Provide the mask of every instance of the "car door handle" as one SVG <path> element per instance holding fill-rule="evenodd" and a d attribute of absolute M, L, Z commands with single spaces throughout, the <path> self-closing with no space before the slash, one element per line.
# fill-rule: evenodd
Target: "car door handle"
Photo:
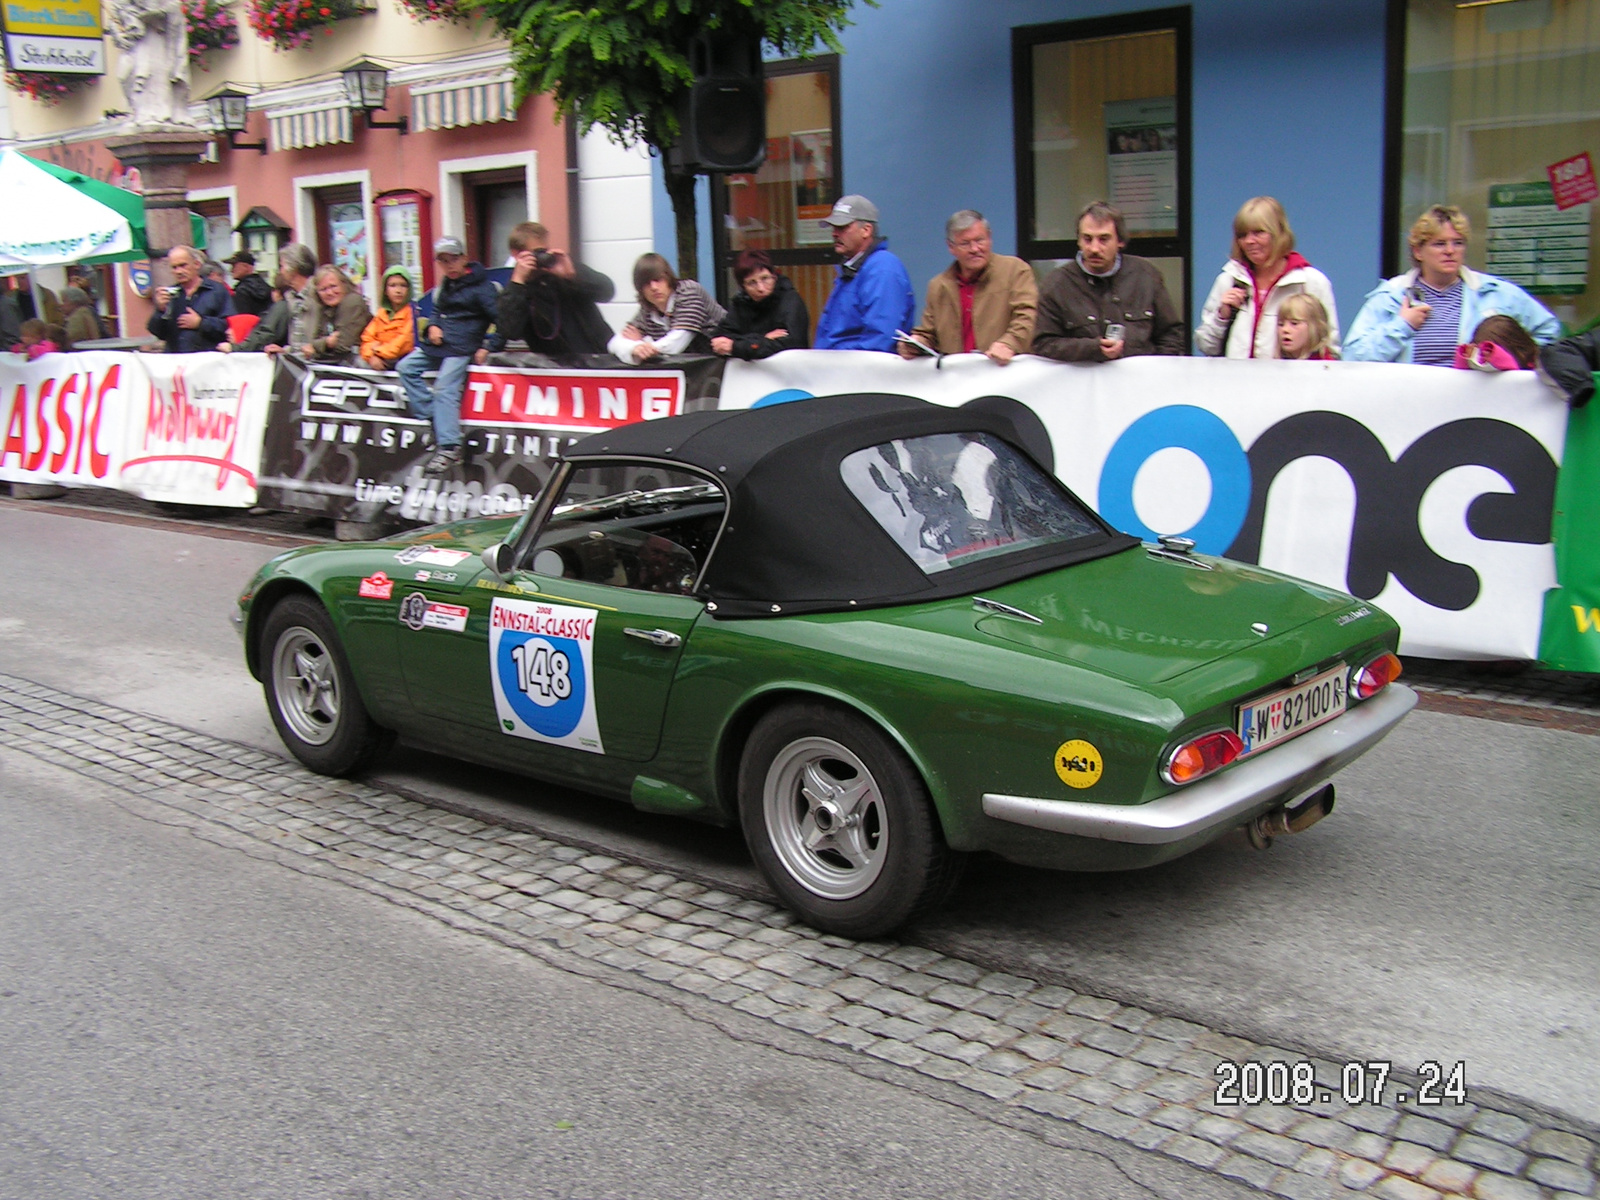
<path fill-rule="evenodd" d="M 682 642 L 681 636 L 671 631 L 660 629 L 649 630 L 634 628 L 625 628 L 623 631 L 625 635 L 647 641 L 656 646 L 664 648 L 676 648 L 681 646 Z"/>

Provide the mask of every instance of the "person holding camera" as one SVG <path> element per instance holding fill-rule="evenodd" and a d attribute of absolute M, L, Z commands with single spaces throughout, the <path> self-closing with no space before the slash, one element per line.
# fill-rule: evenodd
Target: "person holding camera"
<path fill-rule="evenodd" d="M 1231 254 L 1215 281 L 1205 303 L 1195 337 L 1196 348 L 1204 356 L 1249 359 L 1284 357 L 1278 335 L 1281 306 L 1292 296 L 1309 296 L 1318 301 L 1328 331 L 1327 348 L 1336 355 L 1341 343 L 1334 291 L 1328 278 L 1297 251 L 1294 234 L 1282 204 L 1271 196 L 1257 196 L 1244 203 L 1234 218 Z"/>
<path fill-rule="evenodd" d="M 1516 283 L 1465 266 L 1470 224 L 1459 207 L 1434 204 L 1420 215 L 1410 230 L 1409 245 L 1416 268 L 1382 283 L 1368 294 L 1345 339 L 1344 358 L 1348 361 L 1406 362 L 1452 368 L 1458 346 L 1471 341 L 1469 335 L 1486 316 L 1500 313 L 1515 319 L 1540 344 L 1548 344 L 1561 335 L 1561 322 Z"/>
<path fill-rule="evenodd" d="M 224 285 L 201 278 L 205 259 L 191 246 L 175 246 L 166 257 L 177 286 L 157 288 L 154 297 L 156 309 L 147 322 L 147 331 L 165 342 L 168 353 L 188 353 L 214 350 L 230 336 L 226 318 L 234 314 L 232 299 Z"/>
<path fill-rule="evenodd" d="M 612 299 L 615 288 L 611 279 L 595 269 L 575 263 L 565 250 L 550 247 L 548 230 L 540 223 L 528 221 L 514 227 L 507 241 L 513 258 L 512 273 L 500 296 L 497 329 L 508 340 L 524 340 L 530 351 L 554 357 L 605 353 L 612 332 L 597 306 Z"/>
<path fill-rule="evenodd" d="M 1078 254 L 1051 273 L 1040 286 L 1038 315 L 1032 353 L 1065 362 L 1103 362 L 1143 355 L 1182 355 L 1185 351 L 1185 330 L 1180 313 L 1167 291 L 1161 271 L 1147 259 L 1123 253 L 1127 240 L 1125 215 L 1113 205 L 1097 200 L 1082 208 L 1077 223 Z"/>

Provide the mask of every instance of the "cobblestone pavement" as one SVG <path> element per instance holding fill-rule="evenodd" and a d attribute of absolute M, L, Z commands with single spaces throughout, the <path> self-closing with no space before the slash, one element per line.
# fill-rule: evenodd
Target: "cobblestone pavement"
<path fill-rule="evenodd" d="M 258 844 L 324 875 L 554 962 L 601 964 L 844 1049 L 879 1078 L 930 1079 L 1064 1125 L 1080 1127 L 1293 1200 L 1362 1194 L 1392 1200 L 1472 1197 L 1476 1200 L 1573 1200 L 1596 1195 L 1597 1131 L 1515 1100 L 1469 1094 L 1468 1104 L 1398 1102 L 1397 1089 L 1416 1095 L 1415 1077 L 1391 1077 L 1379 1103 L 1343 1103 L 1344 1065 L 1234 1038 L 1193 1023 L 983 967 L 909 943 L 861 942 L 815 933 L 775 907 L 532 834 L 489 825 L 363 783 L 325 779 L 283 759 L 0 673 L 0 745 L 109 784 L 230 845 Z M 1294 1063 L 1304 1094 L 1287 1103 L 1232 1107 L 1215 1103 L 1218 1063 L 1242 1063 L 1240 1087 L 1272 1095 L 1295 1078 Z"/>
<path fill-rule="evenodd" d="M 1406 684 L 1437 694 L 1498 703 L 1546 707 L 1584 713 L 1600 714 L 1600 675 L 1548 670 L 1517 662 L 1493 663 L 1407 658 L 1404 663 Z"/>

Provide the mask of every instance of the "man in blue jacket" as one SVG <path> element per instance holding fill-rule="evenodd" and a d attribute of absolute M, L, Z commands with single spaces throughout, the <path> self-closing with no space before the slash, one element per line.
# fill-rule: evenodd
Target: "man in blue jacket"
<path fill-rule="evenodd" d="M 460 407 L 469 367 L 486 361 L 489 351 L 500 349 L 504 339 L 489 330 L 498 315 L 499 290 L 482 265 L 468 259 L 461 239 L 447 236 L 436 240 L 433 250 L 441 280 L 433 290 L 433 315 L 422 324 L 417 347 L 396 363 L 412 415 L 432 422 L 436 450 L 422 470 L 425 475 L 444 475 L 463 462 Z M 437 372 L 431 390 L 423 377 L 427 371 Z"/>
<path fill-rule="evenodd" d="M 843 260 L 836 283 L 819 320 L 814 345 L 818 349 L 858 349 L 894 352 L 896 331 L 910 329 L 915 314 L 915 298 L 906 268 L 878 235 L 879 213 L 875 205 L 861 195 L 848 195 L 838 200 L 825 223 L 833 228 L 833 251 Z"/>
<path fill-rule="evenodd" d="M 202 278 L 203 256 L 191 246 L 176 246 L 167 254 L 167 263 L 173 274 L 176 287 L 157 289 L 154 297 L 156 309 L 147 322 L 148 331 L 165 342 L 168 353 L 187 353 L 213 350 L 230 336 L 226 318 L 235 314 L 231 296 L 224 285 Z"/>

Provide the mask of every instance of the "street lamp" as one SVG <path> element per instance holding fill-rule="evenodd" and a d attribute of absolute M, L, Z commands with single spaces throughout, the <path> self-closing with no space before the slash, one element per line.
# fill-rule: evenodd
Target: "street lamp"
<path fill-rule="evenodd" d="M 364 112 L 368 129 L 396 129 L 402 136 L 408 132 L 408 118 L 403 115 L 391 123 L 374 120 L 373 113 L 386 107 L 388 86 L 388 69 L 367 60 L 362 60 L 343 70 L 342 75 L 347 105 L 353 111 Z"/>
<path fill-rule="evenodd" d="M 213 130 L 226 134 L 231 150 L 255 149 L 265 154 L 269 151 L 266 139 L 253 143 L 242 143 L 237 140 L 239 134 L 246 130 L 248 122 L 248 95 L 230 87 L 225 86 L 207 98 L 206 103 Z"/>

